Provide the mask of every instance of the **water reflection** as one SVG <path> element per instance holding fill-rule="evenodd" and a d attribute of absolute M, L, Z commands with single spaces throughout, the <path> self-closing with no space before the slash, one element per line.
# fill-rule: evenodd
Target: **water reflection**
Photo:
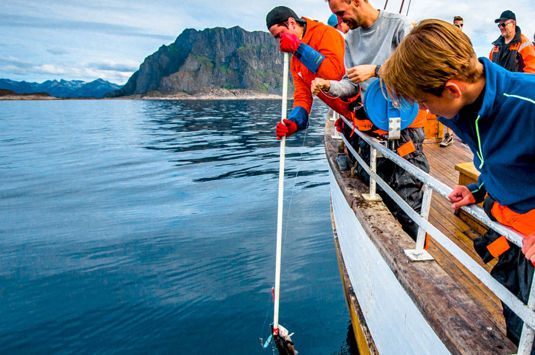
<path fill-rule="evenodd" d="M 264 100 L 256 101 L 235 101 L 154 101 L 146 105 L 144 115 L 151 118 L 143 123 L 143 129 L 148 130 L 150 139 L 145 146 L 146 149 L 166 151 L 171 154 L 169 160 L 179 167 L 201 169 L 205 174 L 193 181 L 200 182 L 265 175 L 270 179 L 277 178 L 280 146 L 274 135 L 274 126 L 280 120 L 281 106 L 279 101 Z M 326 108 L 318 105 L 312 112 L 310 118 L 310 128 L 305 132 L 301 132 L 287 139 L 287 158 L 286 176 L 291 177 L 298 175 L 302 177 L 325 177 L 327 172 L 325 165 L 317 164 L 323 157 L 323 149 L 321 144 L 323 137 L 323 127 Z M 308 186 L 306 180 L 297 181 L 296 185 L 305 188 L 326 183 L 324 178 L 322 182 L 312 180 Z"/>
<path fill-rule="evenodd" d="M 0 102 L 0 292 L 1 298 L 0 353 L 142 353 L 247 354 L 262 353 L 257 339 L 266 335 L 265 318 L 272 313 L 271 290 L 273 275 L 279 145 L 272 130 L 279 118 L 280 102 L 268 101 L 187 102 L 108 100 L 70 100 L 49 102 Z M 311 129 L 288 139 L 287 164 L 288 187 L 284 236 L 281 317 L 289 328 L 295 330 L 298 347 L 305 354 L 337 354 L 345 337 L 347 316 L 332 239 L 326 164 L 321 143 L 325 109 L 318 105 L 311 115 Z M 240 343 L 229 343 L 229 332 L 240 334 Z"/>

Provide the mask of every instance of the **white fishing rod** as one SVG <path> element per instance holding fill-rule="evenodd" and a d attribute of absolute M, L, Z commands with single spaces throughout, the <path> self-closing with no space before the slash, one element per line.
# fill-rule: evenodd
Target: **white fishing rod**
<path fill-rule="evenodd" d="M 273 334 L 274 336 L 278 335 L 279 329 L 279 315 L 280 283 L 281 265 L 282 243 L 282 230 L 283 208 L 284 182 L 285 152 L 285 144 L 286 136 L 281 137 L 280 150 L 279 173 L 278 198 L 278 205 L 277 224 L 276 261 L 274 295 L 274 307 L 273 330 Z M 288 90 L 289 54 L 285 52 L 284 54 L 283 71 L 283 81 L 282 104 L 281 123 L 287 118 L 287 102 Z"/>

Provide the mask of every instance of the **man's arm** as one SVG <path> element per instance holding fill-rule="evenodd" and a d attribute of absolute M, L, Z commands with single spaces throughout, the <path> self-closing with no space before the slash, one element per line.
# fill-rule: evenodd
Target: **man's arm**
<path fill-rule="evenodd" d="M 278 122 L 275 128 L 277 139 L 280 139 L 284 136 L 288 137 L 300 130 L 306 129 L 308 126 L 308 118 L 312 103 L 313 98 L 309 87 L 304 82 L 299 75 L 295 73 L 295 70 L 292 64 L 291 71 L 294 84 L 294 104 L 289 116 L 288 119 L 283 122 Z"/>
<path fill-rule="evenodd" d="M 313 98 L 310 88 L 303 80 L 299 75 L 292 75 L 294 84 L 294 99 L 293 108 L 288 118 L 293 121 L 297 124 L 298 130 L 302 130 L 307 128 L 308 124 L 308 116 L 310 112 L 312 106 Z"/>
<path fill-rule="evenodd" d="M 344 55 L 344 42 L 342 36 L 335 30 L 329 27 L 322 33 L 317 32 L 317 37 L 310 40 L 310 45 L 302 42 L 295 35 L 288 33 L 282 33 L 279 40 L 281 51 L 293 53 L 298 60 L 308 69 L 313 73 L 322 78 L 339 80 L 343 76 L 345 71 L 342 59 Z"/>
<path fill-rule="evenodd" d="M 351 82 L 346 74 L 340 81 L 336 81 L 330 80 L 329 83 L 329 88 L 327 92 L 329 95 L 341 98 L 346 99 L 356 96 L 359 92 L 358 85 Z"/>
<path fill-rule="evenodd" d="M 323 33 L 317 45 L 317 49 L 324 57 L 324 58 L 317 71 L 315 76 L 322 78 L 332 80 L 339 80 L 345 75 L 345 69 L 343 59 L 344 57 L 345 45 L 343 37 L 335 30 L 329 27 L 323 32 Z"/>

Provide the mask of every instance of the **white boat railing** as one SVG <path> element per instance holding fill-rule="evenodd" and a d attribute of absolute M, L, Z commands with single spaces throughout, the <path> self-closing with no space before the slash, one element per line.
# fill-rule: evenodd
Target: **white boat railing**
<path fill-rule="evenodd" d="M 377 140 L 356 129 L 353 132 L 370 145 L 370 165 L 364 161 L 347 140 L 345 136 L 340 135 L 347 148 L 357 161 L 370 176 L 370 193 L 363 196 L 371 201 L 380 199 L 376 194 L 376 183 L 382 188 L 419 227 L 415 249 L 405 250 L 406 255 L 413 261 L 433 260 L 432 256 L 424 249 L 426 234 L 427 232 L 454 257 L 458 260 L 503 302 L 524 321 L 522 333 L 518 348 L 518 354 L 530 354 L 535 334 L 535 281 L 532 285 L 527 305 L 496 280 L 480 265 L 450 239 L 427 220 L 431 204 L 432 190 L 436 191 L 446 199 L 453 189 L 410 163 L 383 145 Z M 421 212 L 417 213 L 383 180 L 377 175 L 375 166 L 377 151 L 390 160 L 414 176 L 424 184 Z M 461 207 L 462 209 L 500 234 L 505 236 L 509 241 L 521 248 L 523 236 L 513 230 L 494 221 L 490 220 L 481 207 L 474 205 Z M 353 123 L 341 116 L 345 123 L 353 130 Z"/>

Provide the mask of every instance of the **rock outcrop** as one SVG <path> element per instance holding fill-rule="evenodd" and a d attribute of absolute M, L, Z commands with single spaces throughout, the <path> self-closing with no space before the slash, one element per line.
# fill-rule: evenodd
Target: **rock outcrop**
<path fill-rule="evenodd" d="M 133 74 L 122 88 L 107 95 L 109 97 L 115 97 L 131 95 L 176 95 L 181 93 L 196 94 L 204 90 L 214 88 L 251 90 L 258 93 L 275 94 L 280 94 L 282 83 L 282 67 L 283 57 L 278 48 L 278 43 L 269 33 L 259 31 L 249 32 L 237 26 L 229 29 L 223 28 L 215 28 L 199 31 L 192 29 L 186 29 L 177 38 L 175 42 L 167 46 L 163 45 L 157 51 L 146 58 L 137 71 Z"/>

